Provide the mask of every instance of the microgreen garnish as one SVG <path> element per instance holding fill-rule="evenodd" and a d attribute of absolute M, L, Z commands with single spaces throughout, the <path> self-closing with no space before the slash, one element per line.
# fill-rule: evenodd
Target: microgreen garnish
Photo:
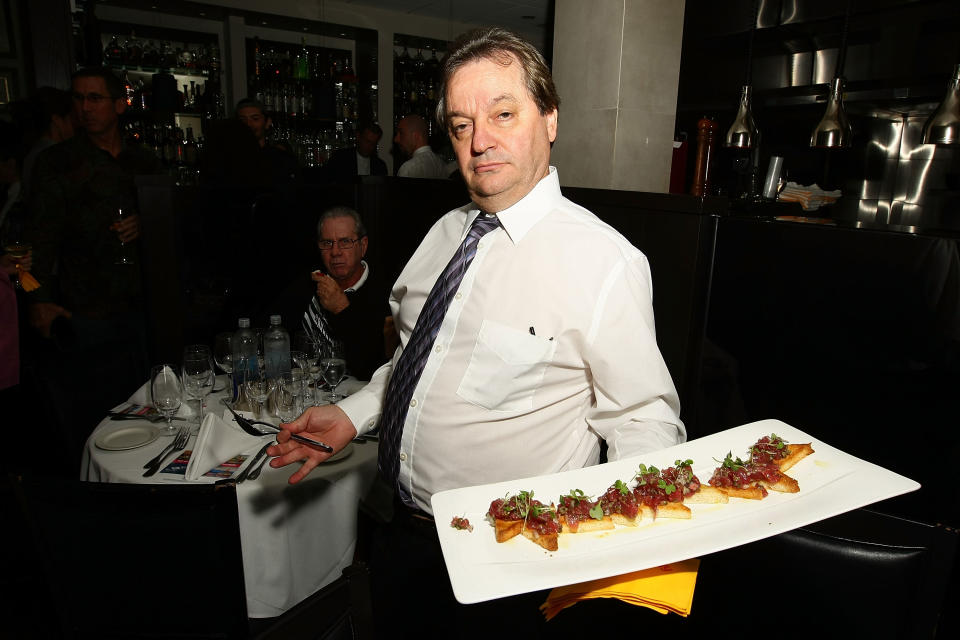
<path fill-rule="evenodd" d="M 660 478 L 657 483 L 657 486 L 662 489 L 668 494 L 672 494 L 676 489 L 675 485 L 671 483 L 672 484 L 667 484 L 664 479 Z"/>
<path fill-rule="evenodd" d="M 627 484 L 619 479 L 615 482 L 614 486 L 622 495 L 626 495 L 630 492 Z"/>
<path fill-rule="evenodd" d="M 727 468 L 736 471 L 746 467 L 746 463 L 738 457 L 734 459 L 732 456 L 732 452 L 728 452 L 721 464 L 724 468 Z M 720 462 L 720 461 L 714 458 L 715 461 Z"/>
<path fill-rule="evenodd" d="M 692 459 L 688 459 L 683 461 L 679 460 L 675 460 L 675 465 L 678 469 L 681 467 L 691 467 L 693 463 Z"/>
<path fill-rule="evenodd" d="M 599 502 L 590 509 L 589 514 L 593 519 L 602 520 L 604 515 L 603 509 Z"/>

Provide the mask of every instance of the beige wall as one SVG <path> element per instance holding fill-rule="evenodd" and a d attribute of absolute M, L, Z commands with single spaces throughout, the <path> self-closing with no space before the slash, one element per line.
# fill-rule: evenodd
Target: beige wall
<path fill-rule="evenodd" d="M 570 186 L 668 193 L 682 39 L 684 0 L 556 0 L 553 61 L 553 73 L 561 100 L 558 137 L 552 153 L 552 163 L 558 167 L 561 183 Z"/>

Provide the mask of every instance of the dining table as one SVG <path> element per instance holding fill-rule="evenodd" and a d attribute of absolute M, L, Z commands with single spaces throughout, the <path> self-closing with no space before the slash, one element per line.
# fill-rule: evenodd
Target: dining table
<path fill-rule="evenodd" d="M 308 477 L 295 485 L 287 483 L 296 466 L 275 469 L 265 463 L 259 477 L 238 482 L 236 489 L 248 617 L 267 618 L 278 616 L 339 577 L 343 569 L 352 563 L 356 546 L 358 504 L 372 486 L 377 470 L 377 440 L 355 441 L 314 469 Z M 120 483 L 189 483 L 184 474 L 173 472 L 175 456 L 169 455 L 156 475 L 144 478 L 144 464 L 162 451 L 171 441 L 170 437 L 153 437 L 150 430 L 160 431 L 164 424 L 150 421 L 147 417 L 116 420 L 109 414 L 97 426 L 86 442 L 81 461 L 81 480 Z M 242 453 L 247 457 L 229 476 L 237 479 L 265 444 L 273 442 L 272 436 L 250 437 L 250 446 Z M 221 403 L 231 387 L 227 385 L 206 398 L 206 411 L 215 412 L 227 421 L 233 418 Z M 336 390 L 346 396 L 366 383 L 348 378 Z M 130 448 L 120 445 L 128 433 L 142 433 L 146 442 Z M 198 417 L 194 414 L 174 421 L 174 427 L 191 420 L 196 428 Z M 191 450 L 197 437 L 195 429 L 184 449 Z M 142 389 L 131 397 L 131 404 L 142 399 Z"/>

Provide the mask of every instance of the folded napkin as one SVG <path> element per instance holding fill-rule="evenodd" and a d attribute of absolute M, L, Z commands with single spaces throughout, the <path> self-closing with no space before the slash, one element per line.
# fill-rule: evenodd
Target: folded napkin
<path fill-rule="evenodd" d="M 632 605 L 648 607 L 665 615 L 671 611 L 685 617 L 690 613 L 700 559 L 696 558 L 626 574 L 557 588 L 552 590 L 544 604 L 539 606 L 548 621 L 563 609 L 583 600 L 598 598 L 615 598 Z"/>
<path fill-rule="evenodd" d="M 221 479 L 217 477 L 203 478 L 205 473 L 236 456 L 249 451 L 256 451 L 266 440 L 246 433 L 232 421 L 227 421 L 213 413 L 208 413 L 203 420 L 185 474 L 187 480 L 209 479 L 215 481 Z"/>
<path fill-rule="evenodd" d="M 785 187 L 778 196 L 778 200 L 788 202 L 799 202 L 804 210 L 816 210 L 820 207 L 834 202 L 842 196 L 841 190 L 825 191 L 816 184 L 808 186 L 803 186 L 793 182 L 787 182 Z"/>
<path fill-rule="evenodd" d="M 143 406 L 153 406 L 150 389 L 150 381 L 148 380 L 136 391 L 131 395 L 127 402 Z M 191 417 L 196 415 L 196 400 L 191 398 L 184 393 L 183 399 L 181 406 L 176 415 L 180 417 Z M 113 410 L 121 410 L 117 408 Z"/>

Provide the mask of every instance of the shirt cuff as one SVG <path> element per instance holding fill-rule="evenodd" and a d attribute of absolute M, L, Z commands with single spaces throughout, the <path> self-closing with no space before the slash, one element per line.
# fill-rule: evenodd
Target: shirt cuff
<path fill-rule="evenodd" d="M 366 386 L 336 403 L 338 407 L 345 412 L 357 430 L 357 435 L 363 435 L 371 431 L 377 426 L 382 409 L 380 396 L 369 391 Z"/>

